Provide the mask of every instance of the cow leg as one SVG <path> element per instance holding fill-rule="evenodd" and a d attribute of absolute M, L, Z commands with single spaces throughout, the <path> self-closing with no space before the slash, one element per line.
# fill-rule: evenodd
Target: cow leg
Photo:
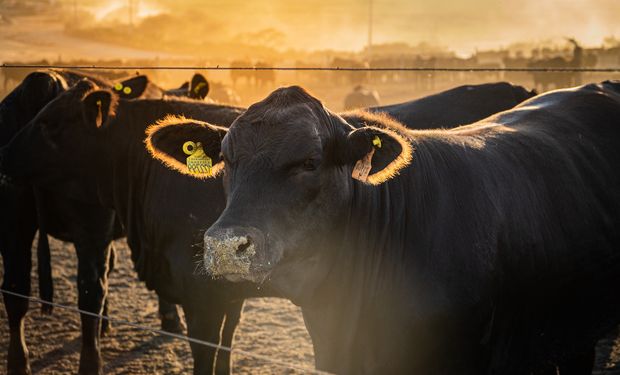
<path fill-rule="evenodd" d="M 558 367 L 559 371 L 559 375 L 588 375 L 592 374 L 593 369 L 595 360 L 595 348 L 593 345 L 592 347 L 579 351 L 569 358 L 566 359 L 561 362 Z"/>
<path fill-rule="evenodd" d="M 116 251 L 114 245 L 110 243 L 110 251 L 106 279 L 109 280 L 109 274 L 113 271 L 115 267 L 116 257 Z M 101 327 L 100 336 L 104 337 L 108 335 L 112 332 L 112 324 L 108 319 L 103 319 L 101 323 Z M 109 317 L 108 309 L 109 307 L 109 297 L 106 293 L 106 296 L 104 302 L 103 310 L 102 315 L 108 317 Z"/>
<path fill-rule="evenodd" d="M 220 301 L 215 298 L 205 298 L 208 304 L 205 307 L 192 305 L 188 306 L 184 304 L 184 308 L 188 330 L 188 335 L 191 337 L 217 344 L 220 342 L 221 327 L 226 313 L 226 306 L 224 301 Z M 217 356 L 217 350 L 207 346 L 195 343 L 190 343 L 192 354 L 194 361 L 194 375 L 211 375 L 214 371 L 214 366 Z"/>
<path fill-rule="evenodd" d="M 158 295 L 159 311 L 159 315 L 161 322 L 161 329 L 168 332 L 182 334 L 185 328 L 178 313 L 177 306 L 167 301 Z"/>
<path fill-rule="evenodd" d="M 36 212 L 33 204 L 33 197 L 29 191 L 18 191 L 16 196 L 6 191 L 2 191 L 2 211 L 0 217 L 0 226 L 2 230 L 0 234 L 0 252 L 3 258 L 4 272 L 2 288 L 6 290 L 25 295 L 30 295 L 31 290 L 30 277 L 32 264 L 31 259 L 31 249 L 36 229 Z M 20 297 L 4 294 L 4 302 L 9 324 L 9 343 L 7 359 L 7 374 L 31 374 L 28 356 L 28 352 L 24 335 L 24 318 L 29 308 L 29 301 Z"/>
<path fill-rule="evenodd" d="M 239 300 L 228 304 L 226 311 L 225 319 L 221 335 L 221 345 L 229 347 L 232 347 L 233 339 L 235 330 L 240 320 L 243 304 L 243 300 Z M 217 354 L 216 366 L 215 369 L 217 374 L 227 374 L 231 373 L 232 368 L 231 355 L 230 351 L 220 350 Z"/>
<path fill-rule="evenodd" d="M 97 314 L 102 314 L 105 299 L 107 294 L 107 277 L 112 245 L 114 214 L 110 211 L 104 211 L 79 204 L 72 204 L 73 214 L 81 218 L 72 222 L 79 223 L 73 229 L 73 235 L 78 261 L 78 305 L 80 309 Z M 79 368 L 79 374 L 102 374 L 102 363 L 100 355 L 99 343 L 101 324 L 100 319 L 81 313 L 82 335 L 82 343 Z M 87 216 L 83 214 L 89 212 Z"/>
<path fill-rule="evenodd" d="M 29 304 L 28 300 L 20 297 L 4 294 L 4 303 L 8 318 L 10 336 L 9 341 L 7 361 L 7 374 L 31 374 L 28 357 L 28 351 L 25 340 L 24 333 L 24 318 L 28 310 Z M 3 253 L 4 269 L 4 280 L 2 286 L 3 289 L 25 295 L 30 295 L 31 289 L 30 281 L 31 261 L 31 251 L 29 245 L 21 248 L 19 252 L 12 251 L 15 247 Z M 34 237 L 34 231 L 31 236 Z"/>

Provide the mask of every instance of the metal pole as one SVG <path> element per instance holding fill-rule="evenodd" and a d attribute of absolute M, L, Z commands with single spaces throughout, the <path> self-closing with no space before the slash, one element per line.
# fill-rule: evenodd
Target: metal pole
<path fill-rule="evenodd" d="M 372 43 L 373 21 L 373 0 L 368 0 L 368 39 L 367 44 L 368 56 L 368 60 L 370 61 L 372 53 Z"/>

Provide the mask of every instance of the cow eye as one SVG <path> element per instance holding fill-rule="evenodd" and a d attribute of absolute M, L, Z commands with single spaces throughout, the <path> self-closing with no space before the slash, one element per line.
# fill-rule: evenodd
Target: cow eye
<path fill-rule="evenodd" d="M 313 171 L 317 169 L 317 163 L 315 159 L 309 158 L 304 161 L 302 165 L 303 169 L 307 171 Z"/>

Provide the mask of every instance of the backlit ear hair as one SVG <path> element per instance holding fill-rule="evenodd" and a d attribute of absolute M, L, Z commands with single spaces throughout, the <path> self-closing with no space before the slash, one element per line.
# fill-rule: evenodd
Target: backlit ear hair
<path fill-rule="evenodd" d="M 400 146 L 400 151 L 395 158 L 384 167 L 376 171 L 371 168 L 371 174 L 368 175 L 367 182 L 372 185 L 378 185 L 398 175 L 400 170 L 410 164 L 412 160 L 412 147 L 408 140 L 399 134 L 387 129 L 382 129 L 374 128 L 386 134 Z M 379 136 L 381 140 L 381 145 L 378 149 L 375 140 L 373 146 L 377 150 L 376 153 L 380 153 L 384 147 L 394 147 L 386 141 L 384 137 Z"/>
<path fill-rule="evenodd" d="M 145 143 L 148 151 L 152 157 L 162 162 L 169 168 L 186 175 L 199 179 L 206 179 L 215 177 L 224 169 L 224 163 L 221 159 L 220 154 L 221 141 L 228 129 L 197 120 L 174 116 L 168 116 L 147 128 Z"/>

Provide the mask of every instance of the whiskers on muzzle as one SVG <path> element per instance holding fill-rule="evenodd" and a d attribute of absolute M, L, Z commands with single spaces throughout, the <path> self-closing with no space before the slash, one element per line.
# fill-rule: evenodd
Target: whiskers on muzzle
<path fill-rule="evenodd" d="M 196 276 L 213 278 L 207 271 L 204 262 L 204 243 L 203 239 L 206 229 L 197 230 L 193 238 L 193 242 L 191 246 L 193 253 L 193 263 L 195 264 L 195 268 L 193 274 Z"/>

